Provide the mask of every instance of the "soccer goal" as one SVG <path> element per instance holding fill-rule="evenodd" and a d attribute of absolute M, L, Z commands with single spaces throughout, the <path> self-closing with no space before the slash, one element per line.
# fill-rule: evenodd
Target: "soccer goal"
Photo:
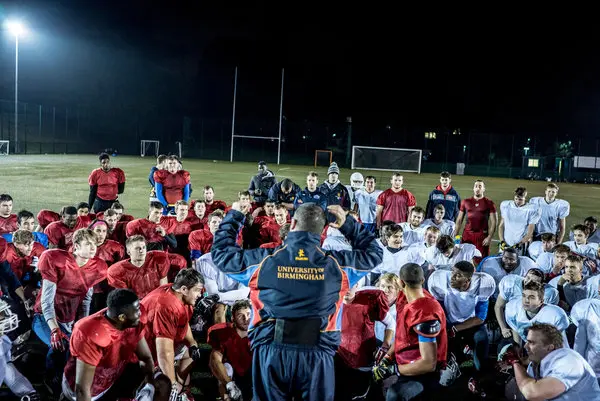
<path fill-rule="evenodd" d="M 386 148 L 380 147 L 353 146 L 352 151 L 352 156 L 351 169 L 375 170 L 388 171 L 413 172 L 420 173 L 421 169 L 422 150 L 418 149 Z"/>
<path fill-rule="evenodd" d="M 0 155 L 9 155 L 10 141 L 8 140 L 0 140 Z"/>
<path fill-rule="evenodd" d="M 141 140 L 141 157 L 145 157 L 147 153 L 150 156 L 153 152 L 156 158 L 159 154 L 159 147 L 160 141 L 154 140 Z"/>
<path fill-rule="evenodd" d="M 331 165 L 332 161 L 332 151 L 328 150 L 315 150 L 314 163 L 314 167 L 323 166 L 328 167 Z"/>

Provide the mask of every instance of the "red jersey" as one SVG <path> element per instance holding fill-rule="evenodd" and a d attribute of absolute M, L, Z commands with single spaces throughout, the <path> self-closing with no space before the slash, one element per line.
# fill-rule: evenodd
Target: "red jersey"
<path fill-rule="evenodd" d="M 2 237 L 0 235 L 0 262 L 6 260 L 6 254 L 8 246 L 8 244 L 6 240 Z"/>
<path fill-rule="evenodd" d="M 223 362 L 229 363 L 237 376 L 245 376 L 251 372 L 252 362 L 252 352 L 250 348 L 250 343 L 248 337 L 240 337 L 233 325 L 229 323 L 219 323 L 209 328 L 208 333 L 208 342 L 214 351 L 220 352 L 223 356 Z"/>
<path fill-rule="evenodd" d="M 190 224 L 191 229 L 190 233 L 192 231 L 199 230 L 203 229 L 207 227 L 207 215 L 201 219 L 197 217 L 194 213 L 190 213 L 186 219 L 186 222 Z"/>
<path fill-rule="evenodd" d="M 118 195 L 118 185 L 125 183 L 125 173 L 119 168 L 112 168 L 106 172 L 102 168 L 98 168 L 93 170 L 89 177 L 88 181 L 90 186 L 97 185 L 97 190 L 96 197 L 102 200 L 111 201 L 116 200 Z"/>
<path fill-rule="evenodd" d="M 48 238 L 49 245 L 50 244 L 56 245 L 59 249 L 68 250 L 72 244 L 72 237 L 75 231 L 82 228 L 86 228 L 90 224 L 91 220 L 89 216 L 79 216 L 74 227 L 70 228 L 67 226 L 60 220 L 49 224 L 44 231 Z"/>
<path fill-rule="evenodd" d="M 124 258 L 125 254 L 125 250 L 124 246 L 114 240 L 106 239 L 102 245 L 97 248 L 96 257 L 100 258 L 106 262 L 108 266 L 120 261 Z"/>
<path fill-rule="evenodd" d="M 183 191 L 185 186 L 190 183 L 190 173 L 184 170 L 180 170 L 173 174 L 166 170 L 157 170 L 154 174 L 155 183 L 162 184 L 164 196 L 168 204 L 173 205 L 179 200 L 183 199 Z"/>
<path fill-rule="evenodd" d="M 205 216 L 209 216 L 212 212 L 218 209 L 224 211 L 227 209 L 227 205 L 224 201 L 218 200 L 213 200 L 212 204 L 205 203 L 206 207 Z"/>
<path fill-rule="evenodd" d="M 170 265 L 170 269 L 168 275 L 168 281 L 173 282 L 175 278 L 179 271 L 187 267 L 187 260 L 184 256 L 174 253 L 167 253 Z"/>
<path fill-rule="evenodd" d="M 419 347 L 419 335 L 415 329 L 418 324 L 433 320 L 439 321 L 441 325 L 441 329 L 437 336 L 434 337 L 437 344 L 437 360 L 439 366 L 445 366 L 447 358 L 447 350 L 448 346 L 446 328 L 446 316 L 443 309 L 437 300 L 431 296 L 429 292 L 423 290 L 425 296 L 410 303 L 407 302 L 405 294 L 400 292 L 396 302 L 397 315 L 396 320 L 395 347 L 395 355 L 397 364 L 406 364 L 411 363 L 421 358 Z"/>
<path fill-rule="evenodd" d="M 54 307 L 57 320 L 62 323 L 68 323 L 75 320 L 78 310 L 82 303 L 89 289 L 106 278 L 107 266 L 105 262 L 97 258 L 90 259 L 86 264 L 80 267 L 73 256 L 66 251 L 58 249 L 51 249 L 42 253 L 38 263 L 38 268 L 41 274 L 42 278 L 56 284 L 56 294 L 54 300 Z M 34 308 L 35 313 L 42 313 L 41 303 L 42 291 L 39 291 Z"/>
<path fill-rule="evenodd" d="M 105 316 L 106 308 L 81 320 L 75 324 L 70 340 L 70 356 L 64 371 L 65 378 L 71 390 L 75 390 L 76 366 L 77 359 L 89 365 L 96 367 L 91 388 L 91 397 L 96 397 L 110 388 L 121 375 L 131 358 L 135 353 L 139 341 L 143 338 L 144 325 L 141 321 L 138 326 L 121 330 L 116 329 Z"/>
<path fill-rule="evenodd" d="M 182 222 L 177 221 L 176 217 L 172 216 L 162 216 L 159 224 L 164 227 L 168 227 L 171 231 L 168 231 L 167 234 L 182 235 L 189 235 L 192 230 L 192 223 L 187 219 Z"/>
<path fill-rule="evenodd" d="M 280 241 L 278 242 L 273 242 L 265 243 L 260 245 L 259 248 L 266 249 L 273 249 L 282 244 L 282 242 Z"/>
<path fill-rule="evenodd" d="M 379 206 L 383 206 L 381 222 L 388 220 L 394 221 L 396 223 L 406 222 L 408 217 L 408 208 L 416 206 L 416 199 L 412 193 L 405 189 L 395 192 L 390 188 L 381 193 L 378 197 L 376 203 Z"/>
<path fill-rule="evenodd" d="M 125 222 L 119 221 L 116 225 L 115 229 L 107 235 L 107 239 L 113 240 L 124 246 L 125 245 L 127 236 L 126 235 L 126 228 L 129 222 Z"/>
<path fill-rule="evenodd" d="M 370 366 L 373 361 L 373 355 L 377 348 L 377 342 L 374 329 L 375 321 L 383 321 L 389 310 L 389 306 L 387 302 L 387 298 L 384 292 L 380 290 L 365 290 L 356 292 L 355 296 L 350 304 L 343 304 L 342 321 L 341 342 L 337 352 L 348 367 L 357 369 L 363 367 Z"/>
<path fill-rule="evenodd" d="M 467 220 L 464 231 L 471 232 L 479 232 L 488 233 L 488 223 L 490 214 L 496 213 L 496 208 L 493 201 L 485 197 L 478 199 L 472 197 L 463 200 L 460 207 L 460 211 L 467 215 Z"/>
<path fill-rule="evenodd" d="M 204 254 L 210 252 L 212 246 L 213 240 L 213 234 L 207 229 L 193 231 L 189 236 L 188 241 L 188 247 L 190 251 L 196 250 L 200 251 Z"/>
<path fill-rule="evenodd" d="M 142 219 L 137 219 L 128 223 L 126 227 L 126 234 L 128 238 L 134 235 L 141 235 L 145 238 L 147 242 L 151 243 L 164 242 L 164 237 L 159 234 L 156 229 L 159 225 L 164 228 L 167 234 L 171 233 L 174 229 L 174 224 L 172 220 L 165 220 L 161 219 L 160 223 L 158 224 L 152 222 L 146 218 Z"/>
<path fill-rule="evenodd" d="M 131 215 L 125 214 L 124 213 L 118 221 L 121 222 L 127 222 L 135 220 L 133 219 L 135 218 Z M 100 220 L 104 220 L 104 212 L 100 212 L 95 215 L 95 218 Z"/>
<path fill-rule="evenodd" d="M 9 264 L 12 270 L 20 281 L 25 273 L 32 273 L 35 267 L 31 266 L 34 257 L 40 257 L 42 253 L 46 250 L 40 243 L 34 241 L 33 246 L 33 250 L 29 256 L 20 256 L 16 248 L 13 243 L 8 244 L 6 248 L 6 252 L 5 259 Z"/>
<path fill-rule="evenodd" d="M 259 234 L 259 241 L 262 245 L 262 243 L 276 242 L 281 242 L 279 231 L 281 226 L 273 220 L 269 219 L 264 221 L 264 224 L 260 227 Z"/>
<path fill-rule="evenodd" d="M 37 219 L 38 223 L 42 229 L 44 229 L 51 223 L 55 222 L 60 221 L 60 214 L 50 210 L 49 210 L 44 209 L 39 211 L 37 215 Z"/>
<path fill-rule="evenodd" d="M 4 217 L 0 216 L 0 235 L 15 232 L 18 228 L 18 224 L 17 215 L 15 214 L 11 214 L 7 217 Z"/>
<path fill-rule="evenodd" d="M 160 280 L 166 277 L 171 267 L 167 253 L 160 251 L 148 251 L 144 264 L 140 268 L 132 264 L 129 259 L 118 262 L 108 268 L 108 283 L 111 287 L 131 289 L 137 294 L 140 299 L 144 298 L 148 293 L 160 286 Z"/>
<path fill-rule="evenodd" d="M 141 302 L 146 312 L 147 326 L 145 333 L 146 340 L 152 352 L 153 357 L 156 363 L 158 361 L 156 353 L 156 338 L 165 338 L 173 340 L 175 346 L 182 343 L 188 331 L 189 326 L 189 322 L 193 313 L 193 306 L 184 304 L 182 300 L 178 299 L 174 292 L 171 290 L 172 284 L 166 284 L 155 289 L 146 296 Z"/>

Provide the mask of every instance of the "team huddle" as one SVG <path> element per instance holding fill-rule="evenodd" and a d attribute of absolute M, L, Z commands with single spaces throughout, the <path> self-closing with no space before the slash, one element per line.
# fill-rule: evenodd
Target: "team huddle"
<path fill-rule="evenodd" d="M 452 185 L 451 175 L 445 172 L 422 206 L 405 186 L 402 173 L 392 173 L 389 189 L 378 190 L 376 177 L 353 172 L 349 185 L 342 184 L 337 163 L 330 164 L 325 181 L 319 185 L 318 173 L 309 171 L 304 189 L 288 178 L 278 179 L 262 160 L 248 187 L 230 204 L 218 198 L 212 185 L 202 186 L 202 197 L 195 197 L 191 176 L 176 156 L 159 156 L 149 175 L 149 203 L 147 217 L 129 216 L 117 197 L 126 190 L 126 174 L 103 153 L 88 179 L 89 200 L 57 210 L 12 211 L 20 202 L 7 194 L 0 195 L 0 381 L 18 398 L 35 401 L 44 397 L 18 369 L 12 352 L 33 337 L 45 344 L 44 389 L 52 398 L 74 401 L 103 400 L 192 400 L 192 370 L 207 366 L 217 382 L 215 392 L 221 400 L 386 400 L 437 399 L 467 371 L 465 387 L 476 397 L 505 396 L 510 399 L 600 400 L 600 234 L 595 216 L 567 227 L 570 203 L 557 197 L 559 186 L 548 182 L 544 195 L 527 200 L 527 189 L 517 187 L 511 199 L 501 201 L 499 220 L 495 203 L 485 196 L 485 182 L 476 180 L 472 196 L 463 199 Z"/>

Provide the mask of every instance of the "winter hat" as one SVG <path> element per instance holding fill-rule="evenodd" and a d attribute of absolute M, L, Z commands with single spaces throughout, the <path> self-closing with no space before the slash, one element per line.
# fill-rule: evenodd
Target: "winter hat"
<path fill-rule="evenodd" d="M 328 175 L 334 173 L 339 175 L 340 172 L 339 167 L 338 167 L 336 162 L 333 162 L 328 169 L 327 173 Z"/>

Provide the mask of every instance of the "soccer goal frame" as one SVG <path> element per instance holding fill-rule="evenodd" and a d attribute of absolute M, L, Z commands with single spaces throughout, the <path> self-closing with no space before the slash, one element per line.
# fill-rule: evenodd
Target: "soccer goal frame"
<path fill-rule="evenodd" d="M 422 159 L 422 149 L 391 148 L 383 147 L 357 146 L 353 146 L 352 148 L 351 169 L 368 170 L 387 171 L 410 172 L 421 173 Z M 396 151 L 401 152 L 418 153 L 418 161 L 416 169 L 409 169 L 395 168 L 392 163 L 389 168 L 373 167 L 361 165 L 360 164 L 357 159 L 357 150 L 361 149 L 367 149 L 377 151 L 379 150 L 383 152 Z"/>
<path fill-rule="evenodd" d="M 155 149 L 155 157 L 158 157 L 159 153 L 159 151 L 160 141 L 156 140 L 141 140 L 141 148 L 140 153 L 141 157 L 145 157 L 147 153 L 150 148 L 150 146 L 154 145 Z"/>
<path fill-rule="evenodd" d="M 0 140 L 0 156 L 7 155 L 9 155 L 10 145 L 10 141 L 8 140 Z"/>
<path fill-rule="evenodd" d="M 328 152 L 329 156 L 329 164 L 330 166 L 333 160 L 333 152 L 329 150 L 327 150 L 317 149 L 316 151 L 315 149 L 314 162 L 314 168 L 317 168 L 318 155 L 321 153 L 327 154 Z"/>

